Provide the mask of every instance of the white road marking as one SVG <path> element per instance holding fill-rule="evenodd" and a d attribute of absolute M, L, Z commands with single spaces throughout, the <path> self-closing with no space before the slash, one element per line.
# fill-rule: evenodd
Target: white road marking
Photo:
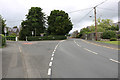
<path fill-rule="evenodd" d="M 56 48 L 55 50 L 52 52 L 56 52 Z"/>
<path fill-rule="evenodd" d="M 53 61 L 53 59 L 55 58 L 51 57 L 51 61 Z"/>
<path fill-rule="evenodd" d="M 77 46 L 82 47 L 78 44 L 77 43 L 74 39 L 74 42 Z"/>
<path fill-rule="evenodd" d="M 55 54 L 52 54 L 52 58 L 54 55 Z"/>
<path fill-rule="evenodd" d="M 112 59 L 108 59 L 111 61 L 118 63 L 120 63 L 119 61 Z"/>
<path fill-rule="evenodd" d="M 84 48 L 84 49 L 97 55 L 98 53 L 92 51 L 86 48 Z"/>
<path fill-rule="evenodd" d="M 52 71 L 50 67 L 48 70 L 48 76 L 52 75 L 51 74 L 51 70 Z"/>
<path fill-rule="evenodd" d="M 52 66 L 52 62 L 50 62 L 49 64 L 50 68 Z"/>
<path fill-rule="evenodd" d="M 49 64 L 48 75 L 49 77 L 52 73 L 52 69 L 49 67 L 52 67 L 53 62 L 52 62 L 54 58 L 54 54 L 55 56 L 54 52 L 55 54 L 56 50 L 60 43 L 66 41 L 64 40 L 61 41 L 56 45 L 54 50 L 53 51 L 51 59 L 51 62 Z"/>
<path fill-rule="evenodd" d="M 20 49 L 20 45 L 19 48 L 20 54 L 22 52 L 21 47 Z"/>
<path fill-rule="evenodd" d="M 55 53 L 53 50 L 53 55 Z"/>

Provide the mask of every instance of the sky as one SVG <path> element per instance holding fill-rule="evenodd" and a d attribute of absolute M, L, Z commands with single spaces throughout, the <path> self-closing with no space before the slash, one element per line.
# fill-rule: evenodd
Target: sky
<path fill-rule="evenodd" d="M 83 27 L 86 27 L 91 25 L 94 24 L 94 11 L 93 7 L 94 7 L 99 4 L 100 4 L 96 9 L 97 11 L 97 18 L 108 19 L 110 19 L 114 21 L 112 22 L 117 22 L 118 20 L 118 3 L 120 0 L 0 0 L 0 14 L 6 21 L 7 26 L 9 27 L 20 26 L 20 25 L 23 19 L 24 21 L 26 17 L 25 15 L 29 12 L 27 11 L 32 7 L 38 7 L 42 8 L 44 13 L 48 16 L 49 16 L 51 11 L 54 10 L 63 10 L 67 13 L 68 13 L 71 20 L 73 24 L 73 29 L 69 32 L 72 32 L 76 30 L 80 31 Z M 100 3 L 104 2 L 105 3 L 101 4 Z"/>

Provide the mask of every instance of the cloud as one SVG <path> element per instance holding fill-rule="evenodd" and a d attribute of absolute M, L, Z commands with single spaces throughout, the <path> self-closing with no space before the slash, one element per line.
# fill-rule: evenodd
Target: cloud
<path fill-rule="evenodd" d="M 48 15 L 50 14 L 51 10 L 57 9 L 62 10 L 66 11 L 65 12 L 69 13 L 70 19 L 71 17 L 71 20 L 74 25 L 73 27 L 74 27 L 72 31 L 71 32 L 77 29 L 80 30 L 82 28 L 90 25 L 93 24 L 94 16 L 94 11 L 91 11 L 89 15 L 85 15 L 93 8 L 90 7 L 93 7 L 98 4 L 106 0 L 0 0 L 0 14 L 5 18 L 7 22 L 7 26 L 12 27 L 17 25 L 18 26 L 19 26 L 22 20 L 25 19 L 25 15 L 27 14 L 29 9 L 32 7 L 40 7 L 42 8 L 44 13 Z M 97 8 L 97 17 L 105 18 L 109 18 L 115 20 L 113 21 L 117 21 L 118 15 L 118 1 L 120 0 L 107 0 L 103 5 L 102 3 L 99 7 L 98 5 L 99 8 Z M 78 10 L 84 9 L 86 8 L 92 8 L 90 9 L 89 9 L 82 11 L 71 13 L 68 12 L 70 12 Z M 91 16 L 93 17 L 88 17 Z"/>

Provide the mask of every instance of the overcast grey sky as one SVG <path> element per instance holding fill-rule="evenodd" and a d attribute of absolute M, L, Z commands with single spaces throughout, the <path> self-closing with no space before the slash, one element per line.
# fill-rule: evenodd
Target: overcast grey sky
<path fill-rule="evenodd" d="M 51 11 L 55 9 L 62 10 L 63 10 L 68 13 L 71 19 L 73 24 L 74 24 L 73 26 L 73 30 L 70 32 L 73 32 L 75 30 L 79 30 L 84 27 L 88 26 L 95 23 L 93 22 L 94 18 L 94 12 L 92 7 L 96 6 L 96 5 L 101 3 L 102 2 L 106 0 L 0 0 L 0 13 L 5 20 L 6 18 L 6 23 L 8 27 L 18 26 L 20 25 L 22 20 L 24 20 L 26 16 L 25 16 L 28 12 L 28 10 L 32 7 L 40 7 L 42 8 L 44 13 L 47 15 L 49 15 Z M 111 19 L 115 22 L 119 21 L 118 20 L 118 3 L 120 0 L 107 0 L 106 2 L 98 6 L 97 11 L 97 18 L 102 18 L 107 19 L 105 18 Z M 77 11 L 79 12 L 74 12 L 72 11 L 80 10 L 82 10 L 80 9 L 85 9 L 87 10 Z M 88 14 L 88 11 L 89 12 L 91 13 Z M 86 16 L 85 16 L 87 13 L 88 15 Z M 88 9 L 85 8 L 90 8 Z M 72 12 L 74 13 L 69 13 Z M 93 17 L 88 17 L 91 16 Z"/>

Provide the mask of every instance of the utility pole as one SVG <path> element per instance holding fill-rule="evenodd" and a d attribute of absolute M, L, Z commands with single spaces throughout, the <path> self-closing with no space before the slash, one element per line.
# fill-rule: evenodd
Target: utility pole
<path fill-rule="evenodd" d="M 96 37 L 95 38 L 97 42 L 97 27 L 96 16 L 96 7 L 95 5 L 94 9 L 95 21 L 95 35 Z"/>

